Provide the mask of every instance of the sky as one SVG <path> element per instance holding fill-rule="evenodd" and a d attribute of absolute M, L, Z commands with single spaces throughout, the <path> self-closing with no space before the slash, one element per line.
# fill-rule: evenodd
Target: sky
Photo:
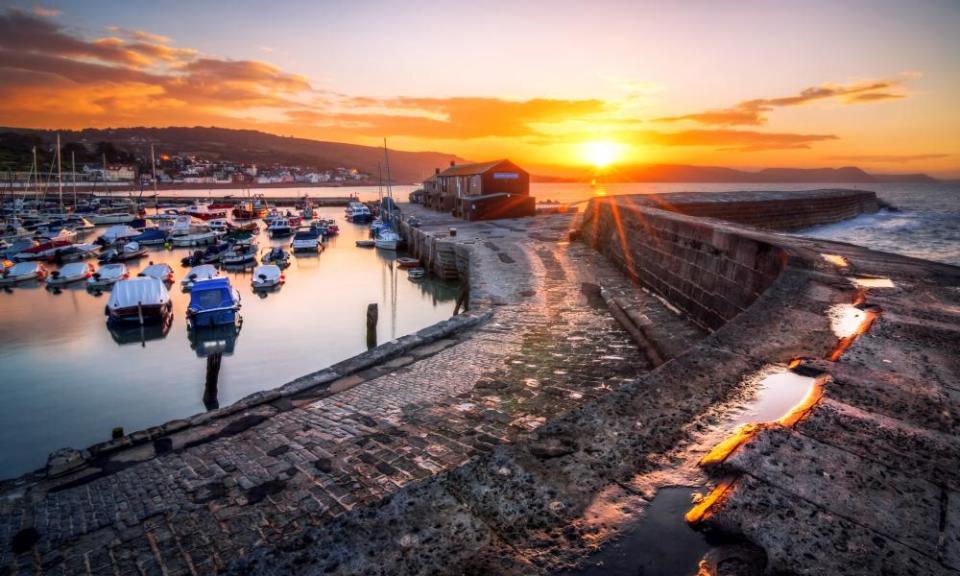
<path fill-rule="evenodd" d="M 670 164 L 718 165 L 749 169 L 777 166 L 811 167 L 856 165 L 874 172 L 921 172 L 960 177 L 960 0 L 650 1 L 426 1 L 420 0 L 280 1 L 54 2 L 0 2 L 0 125 L 56 129 L 131 126 L 216 126 L 257 129 L 276 134 L 375 145 L 387 137 L 392 149 L 441 151 L 476 160 L 507 157 L 548 173 L 583 165 Z"/>

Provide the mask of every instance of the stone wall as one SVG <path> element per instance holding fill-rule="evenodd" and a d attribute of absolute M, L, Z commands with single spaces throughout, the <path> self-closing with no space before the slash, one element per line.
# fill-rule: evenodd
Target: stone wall
<path fill-rule="evenodd" d="M 784 251 L 766 242 L 752 238 L 717 224 L 653 208 L 628 206 L 610 201 L 591 201 L 580 227 L 588 242 L 603 253 L 633 279 L 660 295 L 703 327 L 714 331 L 745 310 L 778 276 L 786 260 Z"/>
<path fill-rule="evenodd" d="M 875 192 L 843 189 L 824 189 L 789 192 L 779 191 L 754 191 L 705 193 L 691 192 L 624 197 L 633 205 L 655 207 L 692 216 L 707 217 L 768 229 L 786 231 L 841 221 L 865 213 L 877 212 L 879 205 Z"/>

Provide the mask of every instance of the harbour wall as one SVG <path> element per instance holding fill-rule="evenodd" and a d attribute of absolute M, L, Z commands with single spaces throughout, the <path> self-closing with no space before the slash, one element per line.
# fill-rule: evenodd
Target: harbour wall
<path fill-rule="evenodd" d="M 753 237 L 736 228 L 703 217 L 737 221 L 762 222 L 768 229 L 790 229 L 846 219 L 877 208 L 877 199 L 873 192 L 839 190 L 790 193 L 777 193 L 774 199 L 761 200 L 756 193 L 746 192 L 707 194 L 691 193 L 592 199 L 585 211 L 580 230 L 587 242 L 603 253 L 630 277 L 660 295 L 704 328 L 716 330 L 748 308 L 777 278 L 788 260 L 786 252 L 763 237 Z"/>

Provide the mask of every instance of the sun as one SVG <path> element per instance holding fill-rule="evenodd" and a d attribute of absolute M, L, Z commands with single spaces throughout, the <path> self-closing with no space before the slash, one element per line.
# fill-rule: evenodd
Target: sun
<path fill-rule="evenodd" d="M 619 143 L 608 141 L 591 141 L 581 144 L 581 154 L 583 159 L 588 163 L 598 169 L 602 169 L 607 167 L 615 162 L 621 157 L 623 150 L 623 145 Z"/>

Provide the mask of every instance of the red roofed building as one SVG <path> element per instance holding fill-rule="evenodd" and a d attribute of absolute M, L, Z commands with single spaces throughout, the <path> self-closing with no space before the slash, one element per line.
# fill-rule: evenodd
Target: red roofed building
<path fill-rule="evenodd" d="M 529 194 L 529 174 L 511 161 L 505 159 L 489 162 L 458 165 L 452 162 L 449 168 L 432 176 L 424 181 L 424 204 L 433 209 L 450 213 L 468 220 L 475 220 L 532 216 L 535 211 L 535 200 Z"/>

